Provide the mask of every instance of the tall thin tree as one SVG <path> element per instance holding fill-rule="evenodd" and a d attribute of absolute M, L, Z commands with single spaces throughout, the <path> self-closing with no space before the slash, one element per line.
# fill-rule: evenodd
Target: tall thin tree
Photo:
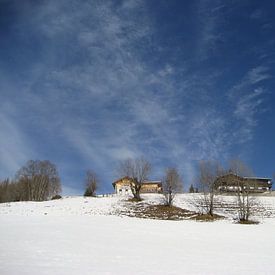
<path fill-rule="evenodd" d="M 201 161 L 199 164 L 199 181 L 203 195 L 202 199 L 199 203 L 201 208 L 204 209 L 206 213 L 212 216 L 213 216 L 214 213 L 213 213 L 215 205 L 215 200 L 217 192 L 216 179 L 220 176 L 224 174 L 224 170 L 218 162 L 213 160 L 207 160 L 205 161 Z"/>
<path fill-rule="evenodd" d="M 253 172 L 251 168 L 250 168 L 242 161 L 238 159 L 232 159 L 229 163 L 229 169 L 235 176 L 234 180 L 236 199 L 238 219 L 241 222 L 247 222 L 250 218 L 254 211 L 255 206 L 260 207 L 259 201 L 253 196 L 252 196 L 250 188 L 254 185 L 255 181 L 249 177 L 253 177 Z"/>
<path fill-rule="evenodd" d="M 165 200 L 165 204 L 168 206 L 172 206 L 172 204 L 176 194 L 182 192 L 183 188 L 183 182 L 181 177 L 179 174 L 178 170 L 175 168 L 168 168 L 166 171 L 165 176 L 163 182 L 163 192 Z"/>

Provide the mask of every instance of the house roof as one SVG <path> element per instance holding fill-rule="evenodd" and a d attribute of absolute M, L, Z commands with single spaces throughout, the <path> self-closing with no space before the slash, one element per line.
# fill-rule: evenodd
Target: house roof
<path fill-rule="evenodd" d="M 271 181 L 272 179 L 271 178 L 259 177 L 244 177 L 245 179 L 258 180 Z"/>
<path fill-rule="evenodd" d="M 114 184 L 121 181 L 125 179 L 126 180 L 131 180 L 131 178 L 127 176 L 123 176 L 125 177 L 120 178 L 113 182 L 113 184 Z"/>
<path fill-rule="evenodd" d="M 253 177 L 255 176 L 245 177 L 245 176 L 243 177 L 236 174 L 232 172 L 229 172 L 229 173 L 222 175 L 218 177 L 217 178 L 217 179 L 226 177 L 230 176 L 234 176 L 240 178 L 254 180 L 263 180 L 268 181 L 269 179 L 269 181 L 273 180 L 271 178 L 261 177 Z"/>
<path fill-rule="evenodd" d="M 256 177 L 242 177 L 232 173 L 227 173 L 229 174 L 226 174 L 217 178 L 216 181 L 216 182 L 218 185 L 226 183 L 227 185 L 227 180 L 231 178 L 232 180 L 232 177 L 245 182 L 249 182 L 263 186 L 270 187 L 272 184 L 272 179 L 268 178 Z M 234 185 L 238 183 L 233 180 L 233 181 L 229 183 L 232 185 Z"/>
<path fill-rule="evenodd" d="M 160 186 L 161 184 L 162 186 L 162 182 L 160 181 L 143 181 L 142 185 L 143 184 L 150 185 L 155 185 L 156 184 Z"/>
<path fill-rule="evenodd" d="M 227 180 L 229 179 L 227 178 L 232 178 L 239 179 L 237 180 L 243 179 L 243 178 L 231 172 L 226 174 L 225 174 L 217 177 L 215 181 L 218 183 L 224 180 L 224 179 Z"/>
<path fill-rule="evenodd" d="M 113 187 L 115 188 L 116 183 L 117 183 L 123 180 L 131 180 L 131 178 L 127 176 L 125 176 L 123 177 L 118 179 L 112 183 Z"/>

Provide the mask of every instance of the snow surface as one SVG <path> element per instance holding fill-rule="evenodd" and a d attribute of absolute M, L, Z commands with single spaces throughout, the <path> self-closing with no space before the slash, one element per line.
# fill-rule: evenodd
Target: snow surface
<path fill-rule="evenodd" d="M 123 199 L 118 197 L 98 198 L 72 197 L 54 201 L 42 202 L 21 202 L 0 204 L 0 275 L 13 274 L 119 274 L 274 274 L 275 266 L 275 217 L 260 218 L 261 223 L 257 225 L 244 225 L 234 224 L 231 219 L 207 223 L 187 220 L 181 221 L 165 221 L 133 218 L 117 216 L 118 211 L 127 207 Z M 275 207 L 275 197 L 265 197 L 260 199 L 270 208 Z M 187 200 L 188 196 L 179 196 L 176 202 L 180 205 L 188 206 Z M 155 203 L 161 198 L 156 196 L 147 196 L 145 200 Z M 231 196 L 224 200 L 232 200 Z"/>

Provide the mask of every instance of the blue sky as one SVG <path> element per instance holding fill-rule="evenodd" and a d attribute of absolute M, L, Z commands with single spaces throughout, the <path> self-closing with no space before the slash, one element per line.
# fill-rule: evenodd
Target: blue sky
<path fill-rule="evenodd" d="M 257 176 L 271 177 L 275 170 L 275 105 L 274 83 L 275 34 L 274 1 L 217 1 L 155 1 L 130 0 L 126 1 L 82 1 L 72 0 L 22 1 L 0 0 L 0 9 L 0 178 L 12 177 L 18 169 L 29 159 L 48 159 L 57 165 L 62 180 L 64 194 L 82 194 L 85 170 L 92 169 L 97 172 L 102 183 L 100 192 L 112 192 L 111 182 L 116 178 L 116 167 L 121 160 L 143 156 L 153 164 L 151 179 L 160 179 L 166 166 L 177 166 L 187 185 L 192 182 L 197 170 L 198 161 L 204 159 L 217 159 L 224 163 L 229 159 L 238 157 L 251 166 Z"/>

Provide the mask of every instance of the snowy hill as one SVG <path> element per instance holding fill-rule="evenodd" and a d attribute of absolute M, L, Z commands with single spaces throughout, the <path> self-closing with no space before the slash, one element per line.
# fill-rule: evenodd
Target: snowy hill
<path fill-rule="evenodd" d="M 43 202 L 28 202 L 6 203 L 0 205 L 0 248 L 0 274 L 128 274 L 274 274 L 275 267 L 274 256 L 275 238 L 273 238 L 275 225 L 275 219 L 273 214 L 266 217 L 261 213 L 257 216 L 261 223 L 257 225 L 244 225 L 234 224 L 231 219 L 207 223 L 191 221 L 168 221 L 132 218 L 120 215 L 121 211 L 127 209 L 129 203 L 118 197 L 98 198 L 69 197 L 59 200 Z M 260 197 L 263 204 L 272 214 L 275 207 L 275 197 Z M 192 195 L 180 195 L 176 201 L 177 206 L 191 207 L 187 200 Z M 155 205 L 161 200 L 161 196 L 155 195 L 147 195 L 145 201 Z M 228 203 L 233 202 L 233 197 L 226 197 L 222 199 Z M 226 213 L 230 218 L 232 213 Z"/>

